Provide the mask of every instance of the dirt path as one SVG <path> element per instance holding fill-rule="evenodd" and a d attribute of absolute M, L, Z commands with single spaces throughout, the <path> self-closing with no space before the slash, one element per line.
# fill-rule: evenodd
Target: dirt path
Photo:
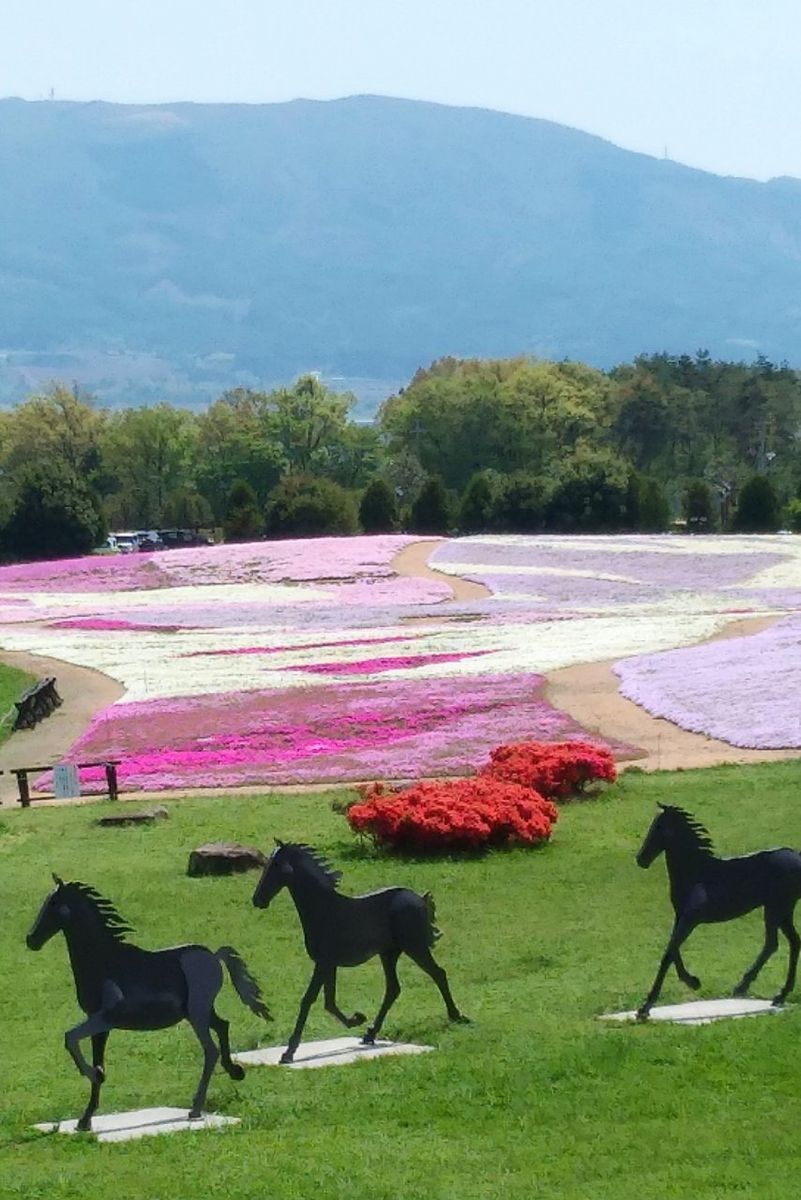
<path fill-rule="evenodd" d="M 492 594 L 490 590 L 482 584 L 438 571 L 428 566 L 428 559 L 436 547 L 442 543 L 443 539 L 436 538 L 412 543 L 400 551 L 391 562 L 392 569 L 401 576 L 432 579 L 448 585 L 452 591 L 454 600 L 465 601 L 490 598 Z"/>
<path fill-rule="evenodd" d="M 547 699 L 557 708 L 569 714 L 590 732 L 627 742 L 640 748 L 644 755 L 633 760 L 638 767 L 648 770 L 701 767 L 732 763 L 751 763 L 799 757 L 799 749 L 768 750 L 742 749 L 705 735 L 689 732 L 667 720 L 655 717 L 620 694 L 618 677 L 612 672 L 613 661 L 583 664 L 553 672 L 548 675 L 545 693 Z M 777 618 L 752 618 L 731 622 L 709 641 L 755 634 L 773 624 Z"/>
<path fill-rule="evenodd" d="M 64 703 L 49 716 L 32 729 L 18 731 L 0 746 L 0 798 L 0 805 L 12 804 L 17 796 L 16 777 L 7 774 L 10 768 L 44 765 L 60 761 L 71 746 L 87 728 L 95 714 L 120 698 L 126 690 L 119 682 L 99 672 L 51 658 L 20 652 L 0 651 L 0 662 L 38 676 L 55 676 L 57 689 Z"/>

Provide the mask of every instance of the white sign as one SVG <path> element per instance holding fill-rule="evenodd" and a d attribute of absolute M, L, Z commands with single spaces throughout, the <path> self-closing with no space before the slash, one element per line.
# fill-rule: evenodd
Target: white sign
<path fill-rule="evenodd" d="M 73 764 L 58 764 L 53 769 L 53 778 L 54 796 L 59 799 L 65 799 L 80 796 L 80 787 L 77 767 Z"/>

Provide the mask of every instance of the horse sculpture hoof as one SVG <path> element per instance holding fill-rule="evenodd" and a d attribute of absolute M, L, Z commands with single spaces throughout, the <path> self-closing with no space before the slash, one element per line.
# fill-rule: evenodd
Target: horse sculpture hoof
<path fill-rule="evenodd" d="M 779 1008 L 784 1006 L 785 1001 L 785 997 L 780 994 L 775 996 L 771 1002 L 773 1007 Z"/>
<path fill-rule="evenodd" d="M 354 1027 L 365 1023 L 367 1019 L 366 1015 L 357 1010 L 350 1019 L 349 1024 L 350 1027 Z"/>
<path fill-rule="evenodd" d="M 649 1019 L 650 1013 L 650 1007 L 642 1006 L 636 1013 L 636 1022 L 645 1022 Z"/>
<path fill-rule="evenodd" d="M 699 990 L 701 987 L 701 982 L 698 977 L 693 975 L 688 975 L 685 981 L 690 988 L 695 991 Z"/>
<path fill-rule="evenodd" d="M 236 1081 L 242 1081 L 245 1077 L 245 1070 L 240 1064 L 232 1063 L 228 1071 L 229 1077 Z"/>
<path fill-rule="evenodd" d="M 87 1118 L 82 1118 L 77 1122 L 76 1129 L 79 1132 L 91 1132 L 91 1117 Z"/>
<path fill-rule="evenodd" d="M 280 1058 L 280 1064 L 284 1064 L 284 1065 L 292 1063 L 294 1056 L 294 1052 L 287 1049 L 283 1053 Z"/>
<path fill-rule="evenodd" d="M 363 1036 L 361 1040 L 361 1045 L 375 1045 L 375 1035 L 372 1031 L 367 1031 Z"/>
<path fill-rule="evenodd" d="M 188 1120 L 197 1120 L 202 1119 L 203 1115 L 202 1110 L 196 1108 L 192 1108 L 188 1114 Z"/>
<path fill-rule="evenodd" d="M 462 1013 L 458 1013 L 449 1019 L 454 1023 L 466 1025 L 471 1024 L 471 1019 Z"/>

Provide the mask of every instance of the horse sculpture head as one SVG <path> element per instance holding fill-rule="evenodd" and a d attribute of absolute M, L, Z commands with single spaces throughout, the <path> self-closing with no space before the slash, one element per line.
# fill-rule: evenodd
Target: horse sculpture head
<path fill-rule="evenodd" d="M 283 887 L 293 887 L 293 883 L 300 888 L 307 887 L 335 891 L 342 874 L 337 870 L 317 851 L 304 843 L 285 843 L 276 838 L 276 847 L 264 867 L 261 878 L 253 894 L 252 901 L 257 908 L 266 908 Z"/>
<path fill-rule="evenodd" d="M 662 804 L 658 802 L 659 812 L 652 822 L 636 857 L 637 864 L 643 868 L 648 868 L 661 853 L 673 850 L 679 850 L 691 855 L 695 854 L 708 855 L 712 854 L 712 843 L 707 830 L 686 811 L 676 806 Z"/>
<path fill-rule="evenodd" d="M 258 908 L 267 908 L 272 900 L 281 890 L 290 883 L 293 873 L 293 867 L 287 845 L 276 838 L 276 846 L 264 867 L 258 884 L 253 894 L 252 901 L 253 905 Z"/>
<path fill-rule="evenodd" d="M 89 885 L 77 882 L 65 882 L 54 874 L 55 887 L 45 899 L 38 915 L 26 939 L 28 949 L 39 950 L 58 932 L 69 934 L 70 930 L 102 929 L 112 940 L 121 941 L 132 928 L 120 915 L 115 906 Z"/>
<path fill-rule="evenodd" d="M 64 928 L 65 921 L 70 919 L 71 911 L 67 893 L 68 885 L 54 874 L 53 878 L 56 885 L 45 899 L 34 923 L 26 938 L 27 947 L 32 950 L 39 950 L 58 932 Z"/>

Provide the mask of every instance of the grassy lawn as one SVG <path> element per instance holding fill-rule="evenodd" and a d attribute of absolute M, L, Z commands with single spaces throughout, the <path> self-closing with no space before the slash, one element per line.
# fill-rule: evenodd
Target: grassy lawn
<path fill-rule="evenodd" d="M 648 989 L 669 929 L 669 906 L 663 862 L 641 873 L 633 859 L 659 799 L 683 804 L 708 824 L 720 852 L 734 854 L 778 844 L 801 845 L 801 761 L 753 767 L 629 776 L 599 801 L 564 808 L 552 844 L 540 850 L 499 853 L 467 860 L 394 861 L 356 843 L 326 796 L 203 799 L 173 803 L 170 819 L 149 828 L 100 830 L 92 822 L 108 805 L 4 814 L 0 845 L 0 1004 L 6 1064 L 0 1131 L 0 1198 L 99 1200 L 137 1197 L 392 1200 L 558 1197 L 562 1200 L 742 1197 L 796 1197 L 801 1119 L 801 1012 L 703 1027 L 611 1027 L 595 1019 L 600 1011 L 634 1006 Z M 237 946 L 262 982 L 276 1022 L 266 1029 L 225 987 L 221 1006 L 238 1049 L 285 1040 L 310 973 L 292 901 L 283 893 L 266 913 L 249 905 L 256 876 L 192 881 L 184 873 L 190 848 L 207 840 L 227 838 L 269 846 L 274 836 L 312 842 L 344 869 L 343 890 L 357 892 L 396 882 L 434 891 L 443 937 L 435 950 L 472 1025 L 449 1027 L 435 987 L 408 961 L 401 960 L 402 994 L 385 1025 L 386 1036 L 432 1043 L 436 1053 L 316 1071 L 253 1067 L 241 1084 L 216 1071 L 208 1107 L 243 1118 L 238 1127 L 101 1147 L 90 1139 L 40 1135 L 28 1129 L 32 1122 L 79 1114 L 88 1090 L 62 1048 L 63 1031 L 79 1018 L 62 939 L 32 955 L 23 941 L 48 887 L 51 870 L 95 884 L 136 926 L 135 941 L 152 948 L 193 940 Z M 201 1059 L 188 1025 L 160 1033 L 112 1033 L 101 1112 L 143 1105 L 189 1105 Z M 761 943 L 761 920 L 754 916 L 692 935 L 684 959 L 703 978 L 702 996 L 726 995 Z M 379 965 L 340 973 L 341 1007 L 374 1013 L 382 991 Z M 787 966 L 784 942 L 754 994 L 772 996 Z M 306 1030 L 308 1039 L 345 1032 L 317 1005 Z M 666 1003 L 691 996 L 671 974 L 663 996 Z"/>
<path fill-rule="evenodd" d="M 35 677 L 25 672 L 12 667 L 0 664 L 0 744 L 11 735 L 15 713 L 14 704 L 23 691 L 36 681 Z"/>

